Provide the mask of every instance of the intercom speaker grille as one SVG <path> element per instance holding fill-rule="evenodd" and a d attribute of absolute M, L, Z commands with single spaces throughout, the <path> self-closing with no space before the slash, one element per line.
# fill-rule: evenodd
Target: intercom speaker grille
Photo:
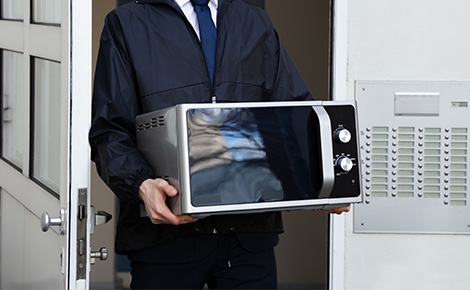
<path fill-rule="evenodd" d="M 157 127 L 161 127 L 165 125 L 165 117 L 164 116 L 160 116 L 152 118 L 151 118 L 149 122 L 137 125 L 137 131 L 141 131 L 146 130 Z"/>

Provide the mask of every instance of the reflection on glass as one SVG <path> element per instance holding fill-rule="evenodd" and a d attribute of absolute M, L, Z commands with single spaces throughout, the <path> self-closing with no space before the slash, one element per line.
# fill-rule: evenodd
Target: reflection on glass
<path fill-rule="evenodd" d="M 32 11 L 33 22 L 37 23 L 60 24 L 61 22 L 61 0 L 33 0 L 33 4 Z"/>
<path fill-rule="evenodd" d="M 414 156 L 412 155 L 399 155 L 398 157 L 398 161 L 414 161 Z"/>
<path fill-rule="evenodd" d="M 403 184 L 399 184 L 398 186 L 398 190 L 413 190 L 414 186 L 412 185 Z"/>
<path fill-rule="evenodd" d="M 426 169 L 440 169 L 440 164 L 436 164 L 430 163 L 429 164 L 425 164 L 424 167 Z"/>
<path fill-rule="evenodd" d="M 408 132 L 406 133 L 414 132 L 415 128 L 414 130 L 414 127 L 399 127 L 398 131 L 402 133 L 403 132 Z"/>
<path fill-rule="evenodd" d="M 60 176 L 60 104 L 60 64 L 58 63 L 41 59 L 34 59 L 34 127 L 33 168 L 33 177 L 52 190 L 57 193 L 59 192 Z"/>
<path fill-rule="evenodd" d="M 451 142 L 451 147 L 456 148 L 465 148 L 467 147 L 467 143 L 463 142 Z"/>
<path fill-rule="evenodd" d="M 439 135 L 425 135 L 425 140 L 441 140 L 441 136 Z"/>
<path fill-rule="evenodd" d="M 388 173 L 388 171 L 386 170 L 372 170 L 372 175 L 387 175 Z"/>
<path fill-rule="evenodd" d="M 388 167 L 388 163 L 382 162 L 373 162 L 372 164 L 372 168 L 386 168 Z"/>
<path fill-rule="evenodd" d="M 388 157 L 389 156 L 383 155 L 373 155 L 372 158 L 373 161 L 387 161 Z"/>
<path fill-rule="evenodd" d="M 412 163 L 398 163 L 398 168 L 403 168 L 407 169 L 415 167 L 414 166 L 414 164 Z"/>
<path fill-rule="evenodd" d="M 425 171 L 424 174 L 424 176 L 440 176 L 440 172 L 438 171 Z"/>
<path fill-rule="evenodd" d="M 442 145 L 438 142 L 425 142 L 424 146 L 428 148 L 438 148 Z"/>
<path fill-rule="evenodd" d="M 439 128 L 425 128 L 424 132 L 427 133 L 441 133 L 441 129 Z"/>
<path fill-rule="evenodd" d="M 451 171 L 450 174 L 450 176 L 466 176 L 466 172 L 464 171 Z"/>
<path fill-rule="evenodd" d="M 450 193 L 450 198 L 466 198 L 467 196 L 467 194 L 465 193 Z"/>
<path fill-rule="evenodd" d="M 372 177 L 372 182 L 377 183 L 386 183 L 388 182 L 388 178 L 384 177 Z"/>
<path fill-rule="evenodd" d="M 450 203 L 451 206 L 466 206 L 467 204 L 468 203 L 464 200 L 451 200 Z"/>
<path fill-rule="evenodd" d="M 451 138 L 453 140 L 462 140 L 460 141 L 468 140 L 466 135 L 452 135 Z"/>
<path fill-rule="evenodd" d="M 453 178 L 449 181 L 453 184 L 465 184 L 467 183 L 467 179 L 463 178 Z"/>
<path fill-rule="evenodd" d="M 398 137 L 400 139 L 408 139 L 406 140 L 410 139 L 414 139 L 414 135 L 412 134 L 399 134 Z"/>
<path fill-rule="evenodd" d="M 1 3 L 1 19 L 13 19 L 22 20 L 23 18 L 23 5 L 24 1 L 14 0 L 2 0 Z"/>
<path fill-rule="evenodd" d="M 372 144 L 374 146 L 379 146 L 386 147 L 388 146 L 388 142 L 386 141 L 373 141 Z"/>
<path fill-rule="evenodd" d="M 440 198 L 440 194 L 438 193 L 428 192 L 424 192 L 426 193 L 423 193 L 424 198 Z"/>
<path fill-rule="evenodd" d="M 440 186 L 425 185 L 424 187 L 423 187 L 425 191 L 440 191 Z"/>
<path fill-rule="evenodd" d="M 414 154 L 414 149 L 412 148 L 399 148 L 398 151 L 398 153 L 403 154 Z"/>
<path fill-rule="evenodd" d="M 468 130 L 467 128 L 452 128 L 451 131 L 453 133 L 460 133 L 465 134 L 469 131 Z"/>
<path fill-rule="evenodd" d="M 399 146 L 402 147 L 414 147 L 414 142 L 410 141 L 399 141 Z"/>
<path fill-rule="evenodd" d="M 456 155 L 467 155 L 467 150 L 463 149 L 452 149 L 451 152 L 451 154 Z"/>
<path fill-rule="evenodd" d="M 426 156 L 425 158 L 424 156 L 424 161 L 427 162 L 440 162 L 440 156 Z"/>
<path fill-rule="evenodd" d="M 3 98 L 2 109 L 2 156 L 19 168 L 22 167 L 24 148 L 24 142 L 23 137 L 25 113 L 24 112 L 24 104 L 25 100 L 24 91 L 24 75 L 23 54 L 7 51 L 2 51 L 2 81 L 2 94 Z"/>
<path fill-rule="evenodd" d="M 388 193 L 385 191 L 372 191 L 371 194 L 372 197 L 388 197 Z"/>
<path fill-rule="evenodd" d="M 372 132 L 388 132 L 388 127 L 373 127 L 372 130 Z"/>
<path fill-rule="evenodd" d="M 317 122 L 310 107 L 278 107 L 280 108 L 194 109 L 188 111 L 188 141 L 192 202 L 194 206 L 221 204 L 232 204 L 289 200 L 317 199 L 321 185 L 318 140 Z"/>
<path fill-rule="evenodd" d="M 413 173 L 413 170 L 398 170 L 398 175 L 401 176 L 409 176 L 413 175 L 414 171 Z"/>
<path fill-rule="evenodd" d="M 388 139 L 388 134 L 372 134 L 372 138 L 375 139 Z"/>
<path fill-rule="evenodd" d="M 381 184 L 372 184 L 371 189 L 374 190 L 387 190 L 387 185 Z"/>
<path fill-rule="evenodd" d="M 388 153 L 388 149 L 386 148 L 373 148 L 372 151 L 372 153 L 377 154 L 386 154 Z"/>
<path fill-rule="evenodd" d="M 403 198 L 410 198 L 414 197 L 414 196 L 413 192 L 409 192 L 406 191 L 402 192 L 398 192 L 397 195 L 398 197 Z"/>
<path fill-rule="evenodd" d="M 429 184 L 438 184 L 440 183 L 440 179 L 438 178 L 425 178 L 424 181 L 424 183 Z"/>

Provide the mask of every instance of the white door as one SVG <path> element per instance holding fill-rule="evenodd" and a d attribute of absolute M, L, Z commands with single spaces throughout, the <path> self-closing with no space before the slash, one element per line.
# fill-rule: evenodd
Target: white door
<path fill-rule="evenodd" d="M 91 79 L 91 0 L 0 0 L 0 72 L 1 108 L 0 141 L 0 289 L 87 289 L 90 267 L 90 255 L 89 236 L 90 229 L 89 182 L 89 154 L 87 134 L 90 117 Z M 51 223 L 45 214 L 41 226 L 41 217 L 46 211 Z"/>

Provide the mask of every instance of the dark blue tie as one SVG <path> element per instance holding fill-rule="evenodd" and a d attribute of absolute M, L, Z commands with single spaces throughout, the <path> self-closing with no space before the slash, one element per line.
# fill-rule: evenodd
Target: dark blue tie
<path fill-rule="evenodd" d="M 208 4 L 209 0 L 191 0 L 196 12 L 199 24 L 200 32 L 201 43 L 209 73 L 212 87 L 213 83 L 214 67 L 215 59 L 215 55 L 217 38 L 217 34 L 216 29 L 211 17 L 211 13 Z"/>

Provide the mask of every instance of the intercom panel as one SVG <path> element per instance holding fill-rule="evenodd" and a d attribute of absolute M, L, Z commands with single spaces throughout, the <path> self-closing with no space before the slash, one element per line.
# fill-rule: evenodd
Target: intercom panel
<path fill-rule="evenodd" d="M 356 97 L 359 110 L 358 117 L 361 148 L 361 167 L 363 178 L 364 203 L 355 206 L 354 231 L 360 233 L 470 233 L 470 178 L 469 173 L 470 83 L 438 83 L 356 82 Z"/>

